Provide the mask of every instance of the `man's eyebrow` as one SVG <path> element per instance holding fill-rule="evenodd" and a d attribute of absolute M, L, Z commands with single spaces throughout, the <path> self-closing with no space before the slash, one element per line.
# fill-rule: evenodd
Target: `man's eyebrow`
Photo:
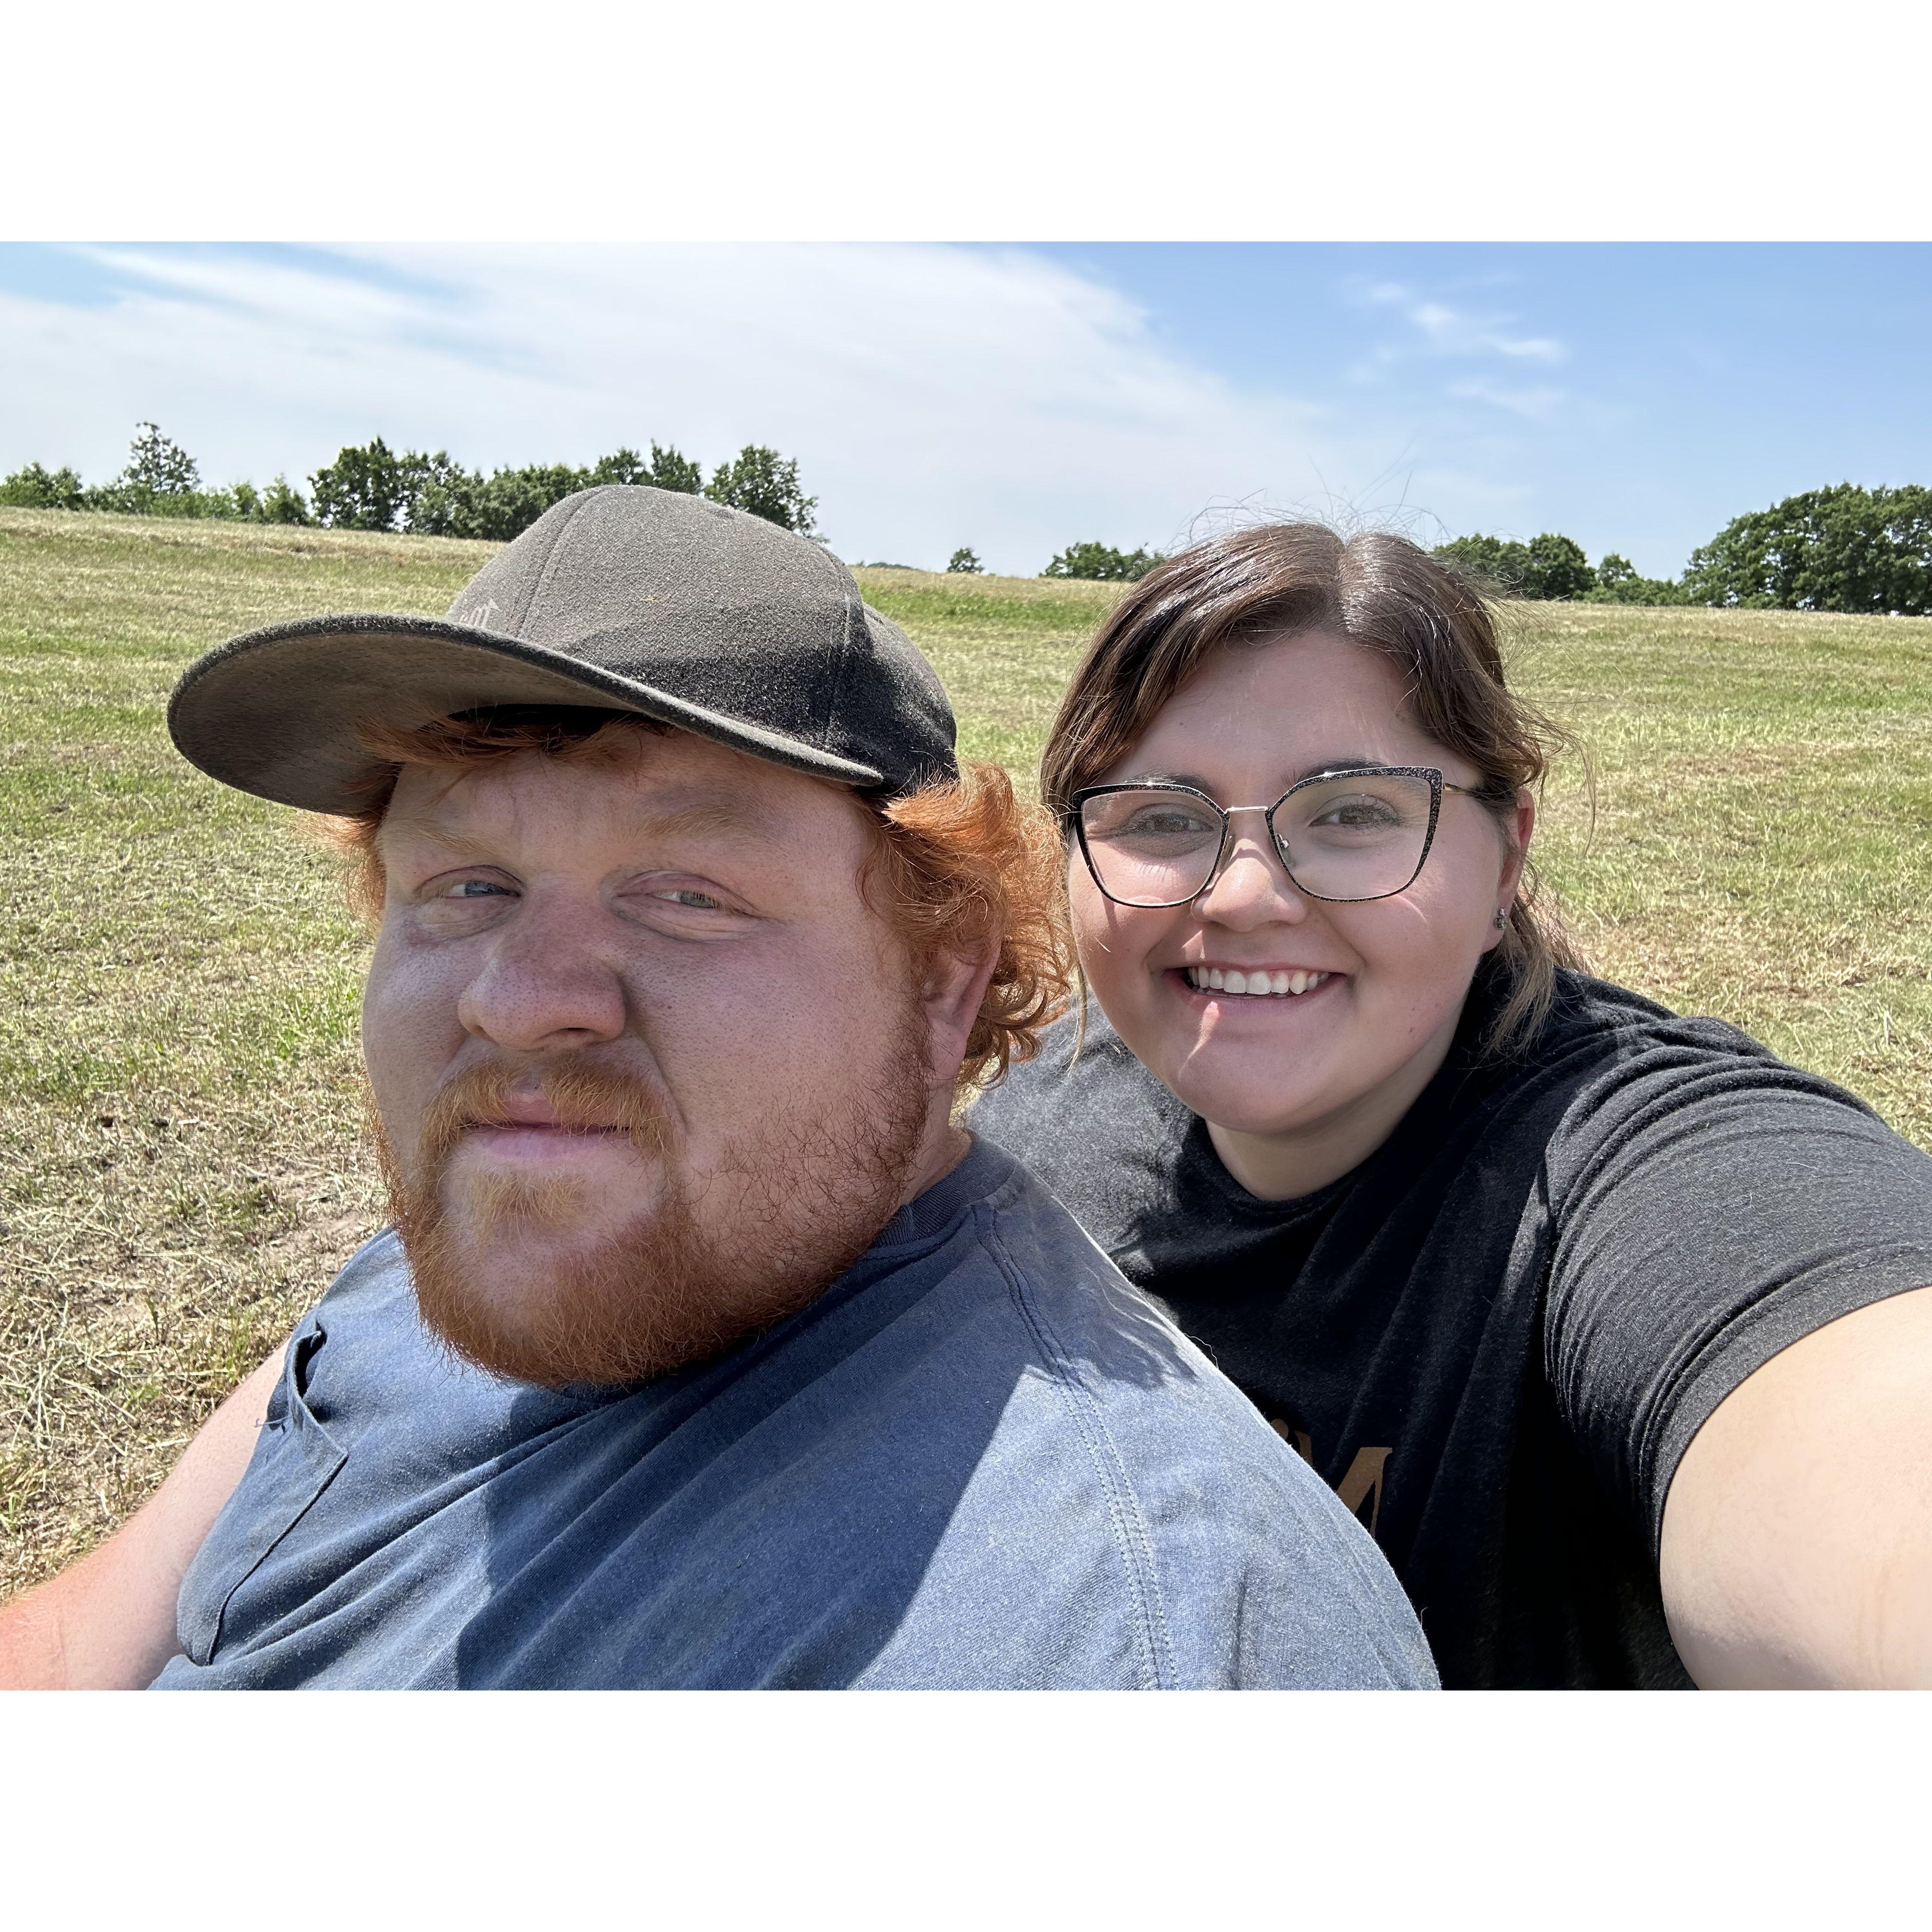
<path fill-rule="evenodd" d="M 646 810 L 639 813 L 633 822 L 638 830 L 657 836 L 719 831 L 752 831 L 766 833 L 779 827 L 782 817 L 766 806 L 742 800 L 720 799 L 695 802 L 669 811 Z"/>
<path fill-rule="evenodd" d="M 782 822 L 769 808 L 745 800 L 721 799 L 698 801 L 668 810 L 642 809 L 630 817 L 626 830 L 644 837 L 672 837 L 719 832 L 770 832 Z M 427 816 L 406 808 L 387 814 L 382 830 L 386 832 L 392 828 L 434 846 L 458 860 L 484 860 L 494 856 L 495 846 L 438 824 Z"/>

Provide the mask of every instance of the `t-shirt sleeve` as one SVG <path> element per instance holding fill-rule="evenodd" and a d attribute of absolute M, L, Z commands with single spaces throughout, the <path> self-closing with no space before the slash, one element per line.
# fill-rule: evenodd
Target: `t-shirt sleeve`
<path fill-rule="evenodd" d="M 1553 1226 L 1545 1360 L 1559 1408 L 1585 1454 L 1658 1544 L 1669 1485 L 1689 1442 L 1719 1404 L 1756 1369 L 1793 1342 L 1858 1307 L 1932 1282 L 1932 1162 L 1847 1094 L 1762 1052 L 1696 1043 L 1687 1034 L 1635 1057 L 1592 1094 L 1550 1145 L 1547 1175 Z"/>

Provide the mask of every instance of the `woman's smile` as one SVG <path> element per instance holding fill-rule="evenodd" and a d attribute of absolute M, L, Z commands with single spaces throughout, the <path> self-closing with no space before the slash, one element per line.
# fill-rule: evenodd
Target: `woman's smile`
<path fill-rule="evenodd" d="M 1168 977 L 1178 977 L 1187 992 L 1204 1000 L 1303 1000 L 1336 979 L 1346 976 L 1325 970 L 1291 966 L 1238 966 L 1201 963 L 1168 970 Z"/>

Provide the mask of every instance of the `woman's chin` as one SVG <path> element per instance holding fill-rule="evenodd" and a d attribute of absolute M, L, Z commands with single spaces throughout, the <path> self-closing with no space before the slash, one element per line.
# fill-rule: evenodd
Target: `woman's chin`
<path fill-rule="evenodd" d="M 1250 1065 L 1221 1070 L 1196 1065 L 1178 1070 L 1165 1082 L 1188 1109 L 1225 1132 L 1268 1138 L 1301 1132 L 1328 1111 L 1322 1084 L 1310 1079 L 1306 1064 L 1281 1069 L 1277 1078 Z"/>

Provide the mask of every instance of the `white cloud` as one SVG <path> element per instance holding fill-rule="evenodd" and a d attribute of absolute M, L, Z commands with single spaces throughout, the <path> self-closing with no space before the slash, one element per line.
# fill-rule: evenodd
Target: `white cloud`
<path fill-rule="evenodd" d="M 359 248 L 321 256 L 143 248 L 88 250 L 82 265 L 102 279 L 102 300 L 0 296 L 1 463 L 74 461 L 92 478 L 116 469 L 136 418 L 153 418 L 200 458 L 208 480 L 309 472 L 343 445 L 380 434 L 394 446 L 442 448 L 470 464 L 589 460 L 622 443 L 672 442 L 709 464 L 754 440 L 798 457 L 827 536 L 842 554 L 933 564 L 968 543 L 994 568 L 1030 574 L 1068 541 L 1169 543 L 1208 505 L 1240 500 L 1294 506 L 1373 488 L 1388 460 L 1314 405 L 1280 394 L 1246 393 L 1156 343 L 1143 314 L 1118 292 L 1035 254 L 921 245 Z"/>
<path fill-rule="evenodd" d="M 1367 305 L 1395 308 L 1423 339 L 1420 352 L 1463 357 L 1497 356 L 1556 364 L 1568 358 L 1568 346 L 1554 337 L 1510 334 L 1517 318 L 1508 314 L 1473 314 L 1452 307 L 1438 298 L 1420 296 L 1412 289 L 1401 284 L 1380 283 L 1361 288 L 1358 298 Z M 1386 361 L 1418 352 L 1413 344 L 1384 344 L 1377 352 Z"/>
<path fill-rule="evenodd" d="M 1514 388 L 1480 378 L 1457 382 L 1449 386 L 1448 394 L 1456 399 L 1479 401 L 1533 421 L 1547 421 L 1567 399 L 1565 391 L 1548 385 Z"/>

